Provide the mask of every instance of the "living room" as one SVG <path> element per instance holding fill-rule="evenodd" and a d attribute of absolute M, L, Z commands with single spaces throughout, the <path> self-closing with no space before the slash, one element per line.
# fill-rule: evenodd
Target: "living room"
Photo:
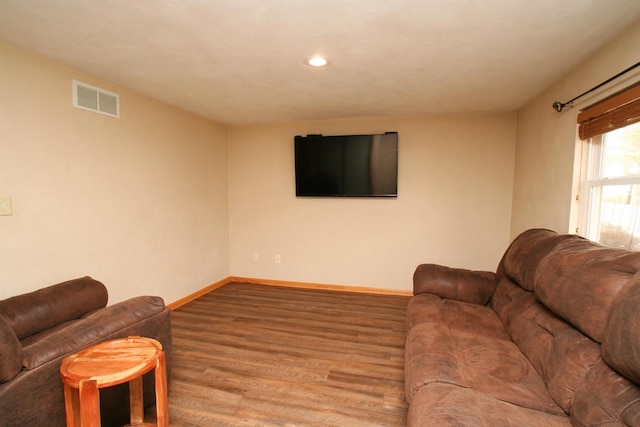
<path fill-rule="evenodd" d="M 170 303 L 230 277 L 375 288 L 408 293 L 413 269 L 423 261 L 493 270 L 509 240 L 528 227 L 543 227 L 568 232 L 573 220 L 575 133 L 577 108 L 558 113 L 551 108 L 552 101 L 568 99 L 634 63 L 640 32 L 638 20 L 516 111 L 443 113 L 396 117 L 354 118 L 239 124 L 220 124 L 153 99 L 138 92 L 7 43 L 2 43 L 2 143 L 1 193 L 12 198 L 13 215 L 1 218 L 2 299 L 52 283 L 89 274 L 108 284 L 112 303 L 147 292 L 159 295 Z M 293 136 L 300 134 L 374 133 L 397 130 L 400 146 L 397 200 L 295 198 L 293 174 Z M 122 112 L 119 120 L 73 108 L 69 96 L 72 79 L 119 93 Z M 615 83 L 606 89 L 612 93 L 619 89 Z"/>
<path fill-rule="evenodd" d="M 260 400 L 243 389 L 250 384 L 267 396 L 276 395 L 250 375 L 284 371 L 282 414 L 272 425 L 286 421 L 289 399 L 304 400 L 285 374 L 296 371 L 309 398 L 303 405 L 321 426 L 328 409 L 312 400 L 321 395 L 310 388 L 333 380 L 352 409 L 367 413 L 367 398 L 395 414 L 395 420 L 419 420 L 456 407 L 456 396 L 438 407 L 438 399 L 451 391 L 473 394 L 453 412 L 480 410 L 514 421 L 552 419 L 560 425 L 593 423 L 594 399 L 619 395 L 599 388 L 612 373 L 629 392 L 614 410 L 602 405 L 607 416 L 637 419 L 639 301 L 638 253 L 600 251 L 577 237 L 580 147 L 576 136 L 578 112 L 640 81 L 637 67 L 558 112 L 551 104 L 575 97 L 639 62 L 640 16 L 632 1 L 620 0 L 620 10 L 605 13 L 599 2 L 559 7 L 555 22 L 566 22 L 575 10 L 591 12 L 593 33 L 583 21 L 580 34 L 558 27 L 513 24 L 514 37 L 485 62 L 471 64 L 471 46 L 460 45 L 454 56 L 468 74 L 441 85 L 453 94 L 445 98 L 438 82 L 375 79 L 363 72 L 362 79 L 374 89 L 339 98 L 348 88 L 332 79 L 346 70 L 338 54 L 325 69 L 311 69 L 297 56 L 294 74 L 311 92 L 296 93 L 267 67 L 263 79 L 252 79 L 240 68 L 227 74 L 215 67 L 194 79 L 194 85 L 161 71 L 190 66 L 202 72 L 199 49 L 178 49 L 170 31 L 143 34 L 138 43 L 99 42 L 89 30 L 84 43 L 52 35 L 78 23 L 68 17 L 96 14 L 117 21 L 122 14 L 105 3 L 67 13 L 72 6 L 0 0 L 0 301 L 11 307 L 22 305 L 11 298 L 71 279 L 84 277 L 65 286 L 89 286 L 91 303 L 67 293 L 46 301 L 33 330 L 19 333 L 5 328 L 22 322 L 2 319 L 3 357 L 14 343 L 16 371 L 7 375 L 24 394 L 31 391 L 24 378 L 40 369 L 32 347 L 45 349 L 51 386 L 61 390 L 57 366 L 75 335 L 69 333 L 64 345 L 39 344 L 36 335 L 58 340 L 64 329 L 39 332 L 43 317 L 77 309 L 70 323 L 84 340 L 92 339 L 94 329 L 82 326 L 94 320 L 104 335 L 125 333 L 158 338 L 174 361 L 173 408 L 186 411 L 198 404 L 217 417 L 227 410 L 252 425 L 261 425 L 243 410 Z M 296 197 L 294 136 L 312 134 L 335 135 L 384 133 L 398 132 L 398 197 L 362 198 Z M 76 81 L 119 96 L 117 118 L 73 107 Z M 521 10 L 498 0 L 487 8 L 474 4 L 470 9 L 493 23 L 492 7 L 505 6 L 505 16 L 522 16 L 524 10 L 555 10 L 553 5 L 532 4 Z M 506 47 L 528 50 L 530 41 L 519 35 L 547 41 L 543 56 L 504 57 Z M 448 70 L 432 58 L 413 71 L 416 78 Z M 143 76 L 127 66 L 127 54 L 139 55 L 152 65 Z M 505 366 L 525 367 L 528 380 L 520 383 L 518 369 L 492 373 L 495 350 Z M 529 264 L 540 270 L 536 291 L 542 303 L 524 306 L 533 296 Z M 270 4 L 247 15 L 255 20 L 285 4 Z M 34 395 L 23 398 L 6 387 L 14 401 L 48 403 Z M 536 253 L 552 246 L 560 248 L 542 264 Z M 342 289 L 343 306 L 320 292 Z M 548 47 L 560 32 L 568 39 L 555 52 Z M 193 13 L 184 4 L 162 3 L 169 10 Z M 475 285 L 471 292 L 456 288 L 452 299 L 449 283 Z M 325 326 L 337 318 L 350 326 L 341 331 Z M 462 378 L 446 379 L 452 359 Z M 410 21 L 410 8 L 394 17 L 394 22 Z M 177 37 L 192 37 L 201 29 L 195 24 Z M 487 34 L 470 32 L 452 40 L 465 41 Z M 426 95 L 416 111 L 411 91 Z M 397 96 L 382 97 L 377 91 L 392 86 Z M 484 28 L 456 19 L 443 24 Z M 350 425 L 335 408 L 335 425 Z M 136 320 L 145 327 L 113 330 Z M 511 330 L 517 318 L 529 335 Z M 218 4 L 244 15 L 233 1 Z M 123 19 L 123 28 L 137 27 L 140 21 Z M 394 391 L 379 392 L 386 376 Z M 406 66 L 416 55 L 406 52 L 400 63 Z M 365 364 L 352 360 L 351 348 L 365 359 Z M 85 56 L 87 47 L 98 47 L 98 55 Z M 483 22 L 468 11 L 458 17 Z M 460 345 L 472 332 L 474 346 Z M 158 53 L 166 46 L 176 56 L 163 56 Z M 448 345 L 424 346 L 431 338 Z M 288 286 L 294 289 L 258 286 L 251 283 Z M 455 311 L 432 315 L 446 305 Z M 437 385 L 422 388 L 425 376 Z M 443 326 L 445 318 L 454 319 L 453 328 Z M 292 52 L 278 44 L 284 57 Z M 485 271 L 452 270 L 445 266 Z M 297 14 L 305 7 L 291 4 Z"/>

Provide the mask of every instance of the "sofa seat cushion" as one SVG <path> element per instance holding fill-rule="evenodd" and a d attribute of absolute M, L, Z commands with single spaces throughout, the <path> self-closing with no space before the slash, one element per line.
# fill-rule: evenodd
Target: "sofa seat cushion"
<path fill-rule="evenodd" d="M 431 305 L 435 313 L 433 321 L 426 321 L 414 325 L 408 332 L 405 359 L 405 381 L 407 400 L 411 403 L 416 393 L 426 385 L 434 383 L 446 383 L 472 389 L 486 394 L 496 399 L 522 406 L 554 414 L 564 414 L 563 410 L 551 398 L 541 377 L 515 344 L 508 337 L 494 311 L 485 307 L 477 306 L 478 310 L 467 307 L 469 304 L 448 300 L 432 299 L 428 301 L 422 301 L 422 305 Z M 444 321 L 438 318 L 439 314 L 445 317 Z M 422 313 L 428 311 L 423 307 Z"/>
<path fill-rule="evenodd" d="M 64 328 L 57 329 L 52 333 L 44 333 L 39 340 L 29 340 L 28 344 L 23 347 L 24 356 L 23 365 L 25 369 L 32 369 L 57 358 L 72 353 L 95 343 L 112 338 L 113 334 L 160 313 L 165 309 L 164 301 L 160 297 L 150 296 L 140 296 L 119 303 L 90 314 L 82 319 L 67 323 Z"/>
<path fill-rule="evenodd" d="M 550 427 L 561 426 L 565 427 L 571 425 L 567 416 L 546 413 L 523 407 L 496 399 L 489 395 L 478 391 L 450 384 L 434 383 L 424 387 L 417 393 L 409 410 L 408 425 L 424 427 L 432 426 L 487 427 L 501 426 L 524 427 L 533 427 L 546 426 Z"/>
<path fill-rule="evenodd" d="M 419 294 L 410 299 L 407 311 L 407 331 L 418 324 L 426 323 L 433 324 L 445 324 L 453 330 L 476 334 L 480 336 L 502 340 L 511 340 L 505 331 L 500 320 L 492 309 L 486 306 L 447 299 L 431 294 Z"/>

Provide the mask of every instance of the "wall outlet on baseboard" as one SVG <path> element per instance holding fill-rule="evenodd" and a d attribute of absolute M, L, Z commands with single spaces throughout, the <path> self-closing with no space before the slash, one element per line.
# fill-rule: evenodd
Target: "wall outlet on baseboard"
<path fill-rule="evenodd" d="M 253 263 L 254 262 L 259 262 L 260 260 L 260 258 L 259 253 L 255 252 L 254 252 L 252 256 Z"/>
<path fill-rule="evenodd" d="M 281 255 L 279 254 L 275 254 L 274 257 L 274 261 L 276 264 L 280 264 L 281 262 Z"/>

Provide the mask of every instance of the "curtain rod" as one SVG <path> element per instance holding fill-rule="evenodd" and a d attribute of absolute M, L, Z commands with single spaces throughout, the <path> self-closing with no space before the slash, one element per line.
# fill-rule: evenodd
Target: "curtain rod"
<path fill-rule="evenodd" d="M 583 93 L 564 103 L 556 101 L 551 106 L 558 112 L 562 112 L 565 106 L 573 106 L 572 103 L 578 99 L 586 95 L 603 86 L 625 74 L 634 69 L 640 66 L 640 62 L 639 62 L 626 69 L 612 77 L 597 85 Z"/>

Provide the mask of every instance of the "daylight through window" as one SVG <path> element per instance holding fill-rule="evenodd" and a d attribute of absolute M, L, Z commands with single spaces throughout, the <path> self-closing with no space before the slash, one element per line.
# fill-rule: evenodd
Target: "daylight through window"
<path fill-rule="evenodd" d="M 586 179 L 583 184 L 581 209 L 585 210 L 582 214 L 583 225 L 579 229 L 585 237 L 611 247 L 640 251 L 640 122 L 592 137 L 588 140 L 588 158 L 586 164 Z"/>

